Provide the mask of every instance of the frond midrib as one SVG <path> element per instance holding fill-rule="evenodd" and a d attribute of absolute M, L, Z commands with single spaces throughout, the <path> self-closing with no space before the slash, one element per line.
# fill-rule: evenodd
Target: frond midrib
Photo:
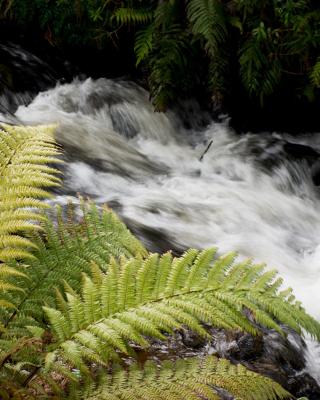
<path fill-rule="evenodd" d="M 92 327 L 102 322 L 114 319 L 118 319 L 123 313 L 134 311 L 138 311 L 139 309 L 149 305 L 157 304 L 168 301 L 169 303 L 171 299 L 181 298 L 182 301 L 185 298 L 192 298 L 193 295 L 199 294 L 204 295 L 208 293 L 223 293 L 235 295 L 237 293 L 241 298 L 241 293 L 249 293 L 253 291 L 243 289 L 235 290 L 231 287 L 227 290 L 222 286 L 220 289 L 216 287 L 208 288 L 204 288 L 192 289 L 187 292 L 183 291 L 166 296 L 164 295 L 156 299 L 151 300 L 143 302 L 138 305 L 133 307 L 129 307 L 121 311 L 118 311 L 112 314 L 108 315 L 108 317 L 103 317 L 93 323 L 84 324 L 78 331 L 74 332 L 68 337 L 63 341 L 66 341 L 74 338 L 74 337 L 79 331 L 86 330 L 90 327 Z M 273 296 L 268 296 L 265 301 L 276 298 Z M 256 331 L 252 325 L 253 330 L 255 330 L 257 335 L 260 333 L 257 328 Z M 241 330 L 240 326 L 238 330 Z"/>

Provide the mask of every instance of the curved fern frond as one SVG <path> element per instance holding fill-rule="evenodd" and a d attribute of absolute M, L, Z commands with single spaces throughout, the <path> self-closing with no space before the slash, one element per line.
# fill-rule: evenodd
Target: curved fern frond
<path fill-rule="evenodd" d="M 155 31 L 155 27 L 152 23 L 149 26 L 144 29 L 139 30 L 136 35 L 134 49 L 136 57 L 136 66 L 138 66 L 141 62 L 147 58 L 152 51 L 154 46 L 153 39 Z"/>
<path fill-rule="evenodd" d="M 224 42 L 227 36 L 226 20 L 222 4 L 220 1 L 214 0 L 189 0 L 187 3 L 187 12 L 193 33 L 205 39 L 205 47 L 210 56 L 211 57 L 215 57 L 220 44 Z"/>
<path fill-rule="evenodd" d="M 43 229 L 42 235 L 33 235 L 32 242 L 37 248 L 33 253 L 35 258 L 28 261 L 28 267 L 15 265 L 15 275 L 20 274 L 20 276 L 12 276 L 8 283 L 20 287 L 21 293 L 5 293 L 0 298 L 13 304 L 14 308 L 10 310 L 0 310 L 1 323 L 7 328 L 7 332 L 3 337 L 20 337 L 26 335 L 26 326 L 40 325 L 43 320 L 43 312 L 42 308 L 44 304 L 53 306 L 57 295 L 55 289 L 62 290 L 65 285 L 76 290 L 80 288 L 82 272 L 91 273 L 93 278 L 98 276 L 96 272 L 105 269 L 111 257 L 118 258 L 122 256 L 130 257 L 146 255 L 146 251 L 142 245 L 129 231 L 110 209 L 106 208 L 100 212 L 93 203 L 82 203 L 82 215 L 76 217 L 80 219 L 80 223 L 76 223 L 72 206 L 70 204 L 65 221 L 61 214 L 62 210 L 58 207 L 56 224 L 46 220 L 42 225 Z M 6 269 L 7 273 L 11 271 Z"/>
<path fill-rule="evenodd" d="M 27 237 L 25 233 L 40 229 L 39 223 L 45 218 L 34 211 L 47 207 L 41 200 L 50 196 L 48 191 L 41 189 L 60 185 L 60 179 L 56 176 L 59 172 L 45 164 L 60 162 L 57 158 L 60 154 L 53 137 L 54 126 L 24 127 L 4 125 L 0 131 L 0 237 L 0 278 L 18 274 L 14 269 L 5 264 L 13 260 L 34 258 L 30 251 L 36 247 Z M 15 288 L 11 285 L 0 280 L 0 286 L 3 290 Z"/>
<path fill-rule="evenodd" d="M 152 400 L 168 399 L 181 400 L 195 400 L 199 399 L 218 400 L 222 398 L 218 393 L 222 389 L 238 400 L 271 400 L 292 398 L 290 394 L 279 385 L 270 379 L 257 374 L 240 365 L 233 365 L 229 361 L 211 356 L 202 359 L 196 358 L 183 359 L 176 362 L 164 362 L 159 366 L 151 362 L 146 363 L 142 368 L 134 364 L 127 371 L 122 368 L 113 369 L 112 374 L 103 374 L 96 388 L 91 386 L 83 388 L 80 393 L 71 397 L 73 399 L 100 400 L 139 399 Z"/>
<path fill-rule="evenodd" d="M 131 342 L 147 348 L 149 342 L 146 337 L 165 339 L 164 333 L 170 333 L 184 325 L 204 336 L 208 335 L 202 323 L 226 329 L 236 329 L 259 335 L 259 324 L 275 330 L 285 335 L 280 323 L 285 324 L 301 334 L 303 329 L 315 337 L 320 338 L 320 324 L 307 314 L 291 293 L 291 290 L 279 291 L 280 282 L 274 271 L 264 272 L 261 265 L 252 266 L 250 261 L 234 263 L 235 254 L 230 254 L 213 262 L 215 249 L 200 251 L 191 249 L 179 258 L 172 259 L 171 254 L 166 254 L 161 257 L 157 254 L 152 254 L 144 260 L 140 257 L 111 263 L 99 281 L 95 282 L 84 274 L 81 295 L 68 290 L 63 307 L 59 309 L 44 307 L 53 332 L 55 343 L 52 347 L 52 359 L 73 365 L 83 373 L 88 373 L 87 363 L 94 359 L 96 364 L 107 365 L 108 361 L 116 357 L 118 352 L 128 354 L 132 353 Z"/>

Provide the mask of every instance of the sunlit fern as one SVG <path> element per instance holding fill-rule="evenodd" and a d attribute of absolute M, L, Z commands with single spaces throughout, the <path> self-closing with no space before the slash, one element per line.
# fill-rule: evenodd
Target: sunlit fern
<path fill-rule="evenodd" d="M 39 222 L 44 220 L 44 216 L 36 211 L 49 206 L 41 200 L 50 196 L 48 191 L 41 189 L 59 185 L 61 180 L 56 176 L 59 171 L 45 164 L 58 162 L 57 156 L 60 154 L 54 141 L 52 134 L 54 130 L 54 126 L 26 127 L 19 127 L 4 125 L 0 129 L 0 222 L 0 290 L 14 289 L 14 286 L 7 282 L 7 276 L 19 274 L 16 270 L 9 266 L 8 262 L 17 259 L 26 259 L 35 257 L 30 252 L 37 246 L 27 238 L 25 233 L 39 229 Z M 1 305 L 6 305 L 2 301 Z"/>
<path fill-rule="evenodd" d="M 27 270 L 25 265 L 11 264 L 18 271 L 25 271 L 26 275 L 12 278 L 8 281 L 19 288 L 20 292 L 5 293 L 0 296 L 0 300 L 7 301 L 13 304 L 14 308 L 0 309 L 0 316 L 5 332 L 2 336 L 2 340 L 14 337 L 22 337 L 27 334 L 26 326 L 43 325 L 43 305 L 55 305 L 56 289 L 66 286 L 78 291 L 81 281 L 81 273 L 93 271 L 97 268 L 105 269 L 111 257 L 117 258 L 121 256 L 133 257 L 138 255 L 142 256 L 146 255 L 146 251 L 142 245 L 129 231 L 110 209 L 105 207 L 103 211 L 99 211 L 94 204 L 81 202 L 81 212 L 75 215 L 72 205 L 68 206 L 64 220 L 61 208 L 57 208 L 56 222 L 46 221 L 42 224 L 43 230 L 40 234 L 35 234 L 30 238 L 37 248 L 33 253 L 34 259 L 28 261 Z"/>
<path fill-rule="evenodd" d="M 64 384 L 78 380 L 80 374 L 93 385 L 92 376 L 98 365 L 103 369 L 121 357 L 134 356 L 133 346 L 148 347 L 154 338 L 166 339 L 166 334 L 185 326 L 209 338 L 205 325 L 212 325 L 228 329 L 237 329 L 259 335 L 259 324 L 272 328 L 284 334 L 277 320 L 293 328 L 300 333 L 303 328 L 319 339 L 320 327 L 295 301 L 290 291 L 279 292 L 282 279 L 276 279 L 274 272 L 263 272 L 263 265 L 252 265 L 250 260 L 234 264 L 235 254 L 231 253 L 214 261 L 215 249 L 200 251 L 192 249 L 179 258 L 173 258 L 170 252 L 162 256 L 152 254 L 145 258 L 145 250 L 107 209 L 101 216 L 96 207 L 83 205 L 86 216 L 80 225 L 74 225 L 72 216 L 67 218 L 68 223 L 62 223 L 60 216 L 56 233 L 52 224 L 46 230 L 47 239 L 39 243 L 39 267 L 30 266 L 30 281 L 22 285 L 30 299 L 24 298 L 18 305 L 18 314 L 14 311 L 6 328 L 12 332 L 4 332 L 1 341 L 0 376 L 1 390 L 13 394 L 21 393 L 31 399 L 43 392 L 44 399 L 53 395 L 64 398 L 63 389 L 59 383 L 63 377 Z M 223 388 L 237 395 L 239 399 L 274 399 L 277 393 L 279 398 L 285 398 L 287 393 L 271 380 L 250 373 L 241 367 L 233 367 L 226 362 L 208 358 L 202 366 L 194 381 L 192 377 L 198 367 L 196 361 L 183 361 L 169 373 L 169 366 L 164 367 L 162 389 L 168 398 L 179 399 L 177 392 L 201 400 L 201 393 L 209 398 L 218 399 L 218 394 L 208 388 L 208 384 Z M 122 399 L 129 395 L 133 398 L 160 398 L 154 383 L 147 389 L 137 386 L 137 381 L 154 378 L 148 366 L 145 372 L 133 372 L 128 377 L 125 369 L 112 377 L 105 375 L 106 382 L 98 386 L 92 397 L 116 399 Z M 46 324 L 42 314 L 38 312 L 41 304 L 54 305 L 53 293 L 57 295 L 57 307 L 44 307 L 51 324 Z M 65 285 L 65 297 L 53 290 L 64 274 L 69 283 Z M 80 271 L 90 270 L 90 260 L 94 260 L 89 275 L 83 275 L 83 282 L 79 290 Z M 57 272 L 57 276 L 45 266 L 52 257 Z M 191 378 L 181 386 L 176 380 L 182 373 Z M 123 251 L 130 258 L 122 257 L 118 262 L 109 255 L 117 256 Z M 29 292 L 27 284 L 36 279 L 35 291 L 31 283 Z M 72 272 L 72 262 L 79 264 Z M 81 398 L 87 398 L 90 393 L 84 392 Z M 46 272 L 45 277 L 41 273 L 42 264 Z M 206 369 L 206 363 L 210 364 L 213 370 Z M 107 391 L 105 385 L 113 382 Z"/>
<path fill-rule="evenodd" d="M 259 333 L 259 325 L 274 329 L 281 334 L 285 334 L 280 324 L 285 324 L 301 334 L 303 329 L 310 333 L 313 337 L 320 338 L 320 324 L 307 314 L 289 290 L 278 291 L 282 281 L 274 271 L 263 272 L 263 265 L 252 265 L 250 261 L 235 263 L 233 253 L 213 261 L 215 249 L 210 249 L 200 252 L 191 248 L 182 257 L 173 259 L 170 253 L 164 255 L 152 254 L 145 259 L 138 257 L 128 260 L 124 258 L 119 263 L 114 260 L 108 265 L 107 272 L 96 272 L 94 280 L 84 274 L 81 294 L 66 290 L 66 301 L 60 301 L 60 309 L 45 307 L 54 337 L 51 354 L 47 357 L 46 368 L 57 368 L 61 363 L 71 364 L 85 375 L 89 373 L 88 361 L 107 366 L 109 361 L 117 357 L 118 352 L 130 355 L 132 342 L 147 348 L 150 342 L 147 337 L 165 339 L 165 332 L 170 333 L 184 325 L 201 335 L 208 336 L 203 323 L 226 329 L 238 329 L 255 335 Z"/>

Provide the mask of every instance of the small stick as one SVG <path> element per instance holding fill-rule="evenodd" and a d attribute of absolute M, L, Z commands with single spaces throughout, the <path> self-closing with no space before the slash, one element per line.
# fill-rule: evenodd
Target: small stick
<path fill-rule="evenodd" d="M 205 150 L 201 156 L 199 160 L 200 162 L 202 161 L 205 154 L 207 153 L 211 146 L 213 142 L 213 140 L 211 140 Z"/>

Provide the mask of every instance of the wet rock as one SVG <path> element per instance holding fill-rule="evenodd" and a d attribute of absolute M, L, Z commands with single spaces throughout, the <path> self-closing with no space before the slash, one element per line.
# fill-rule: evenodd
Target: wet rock
<path fill-rule="evenodd" d="M 247 368 L 255 372 L 266 376 L 279 383 L 283 387 L 288 390 L 288 381 L 289 377 L 283 369 L 281 364 L 275 364 L 272 362 L 267 360 L 263 360 L 257 359 L 257 361 L 253 363 L 247 362 L 243 363 Z"/>
<path fill-rule="evenodd" d="M 233 400 L 236 399 L 225 390 L 220 388 L 213 388 L 216 393 L 220 396 L 221 400 Z"/>
<path fill-rule="evenodd" d="M 312 163 L 318 159 L 319 159 L 319 153 L 310 147 L 309 146 L 297 143 L 292 143 L 288 142 L 284 144 L 283 149 L 287 155 L 288 155 L 295 160 L 305 160 L 310 163 Z"/>
<path fill-rule="evenodd" d="M 169 251 L 176 257 L 181 256 L 187 248 L 182 247 L 171 237 L 165 232 L 160 229 L 155 229 L 138 223 L 130 218 L 122 217 L 123 221 L 132 233 L 140 240 L 141 240 L 146 247 L 150 252 L 157 252 L 161 254 Z"/>
<path fill-rule="evenodd" d="M 209 354 L 214 354 L 228 359 L 235 363 L 242 363 L 248 368 L 256 372 L 269 377 L 277 382 L 298 398 L 304 396 L 310 399 L 320 399 L 319 392 L 320 388 L 315 380 L 308 374 L 304 372 L 305 364 L 304 349 L 305 351 L 305 343 L 299 335 L 292 331 L 284 328 L 288 335 L 286 339 L 275 331 L 264 329 L 263 336 L 254 337 L 249 334 L 234 332 L 228 332 L 221 330 L 211 329 L 212 339 L 210 343 L 206 345 L 206 352 Z"/>
<path fill-rule="evenodd" d="M 316 382 L 314 378 L 312 378 L 309 374 L 305 373 L 300 374 L 295 376 L 289 379 L 287 383 L 288 389 L 291 393 L 294 393 L 297 398 L 301 397 L 305 397 L 309 400 L 320 400 L 320 389 Z"/>
<path fill-rule="evenodd" d="M 239 360 L 253 360 L 257 358 L 261 353 L 263 350 L 263 341 L 262 337 L 254 337 L 248 334 L 245 334 L 240 336 L 236 343 L 237 343 L 237 347 L 235 351 L 230 355 L 234 357 L 235 357 Z"/>
<path fill-rule="evenodd" d="M 188 347 L 195 349 L 199 349 L 205 346 L 206 342 L 205 338 L 202 337 L 196 333 L 186 329 L 185 328 L 182 332 L 182 343 Z"/>
<path fill-rule="evenodd" d="M 306 347 L 304 342 L 299 335 L 294 332 L 287 329 L 288 338 L 286 338 L 274 331 L 270 330 L 265 333 L 263 337 L 264 346 L 263 351 L 263 359 L 267 360 L 271 362 L 276 365 L 278 364 L 282 366 L 286 371 L 298 371 L 302 370 L 305 366 L 305 361 L 304 352 Z M 287 330 L 284 327 L 285 332 Z"/>

